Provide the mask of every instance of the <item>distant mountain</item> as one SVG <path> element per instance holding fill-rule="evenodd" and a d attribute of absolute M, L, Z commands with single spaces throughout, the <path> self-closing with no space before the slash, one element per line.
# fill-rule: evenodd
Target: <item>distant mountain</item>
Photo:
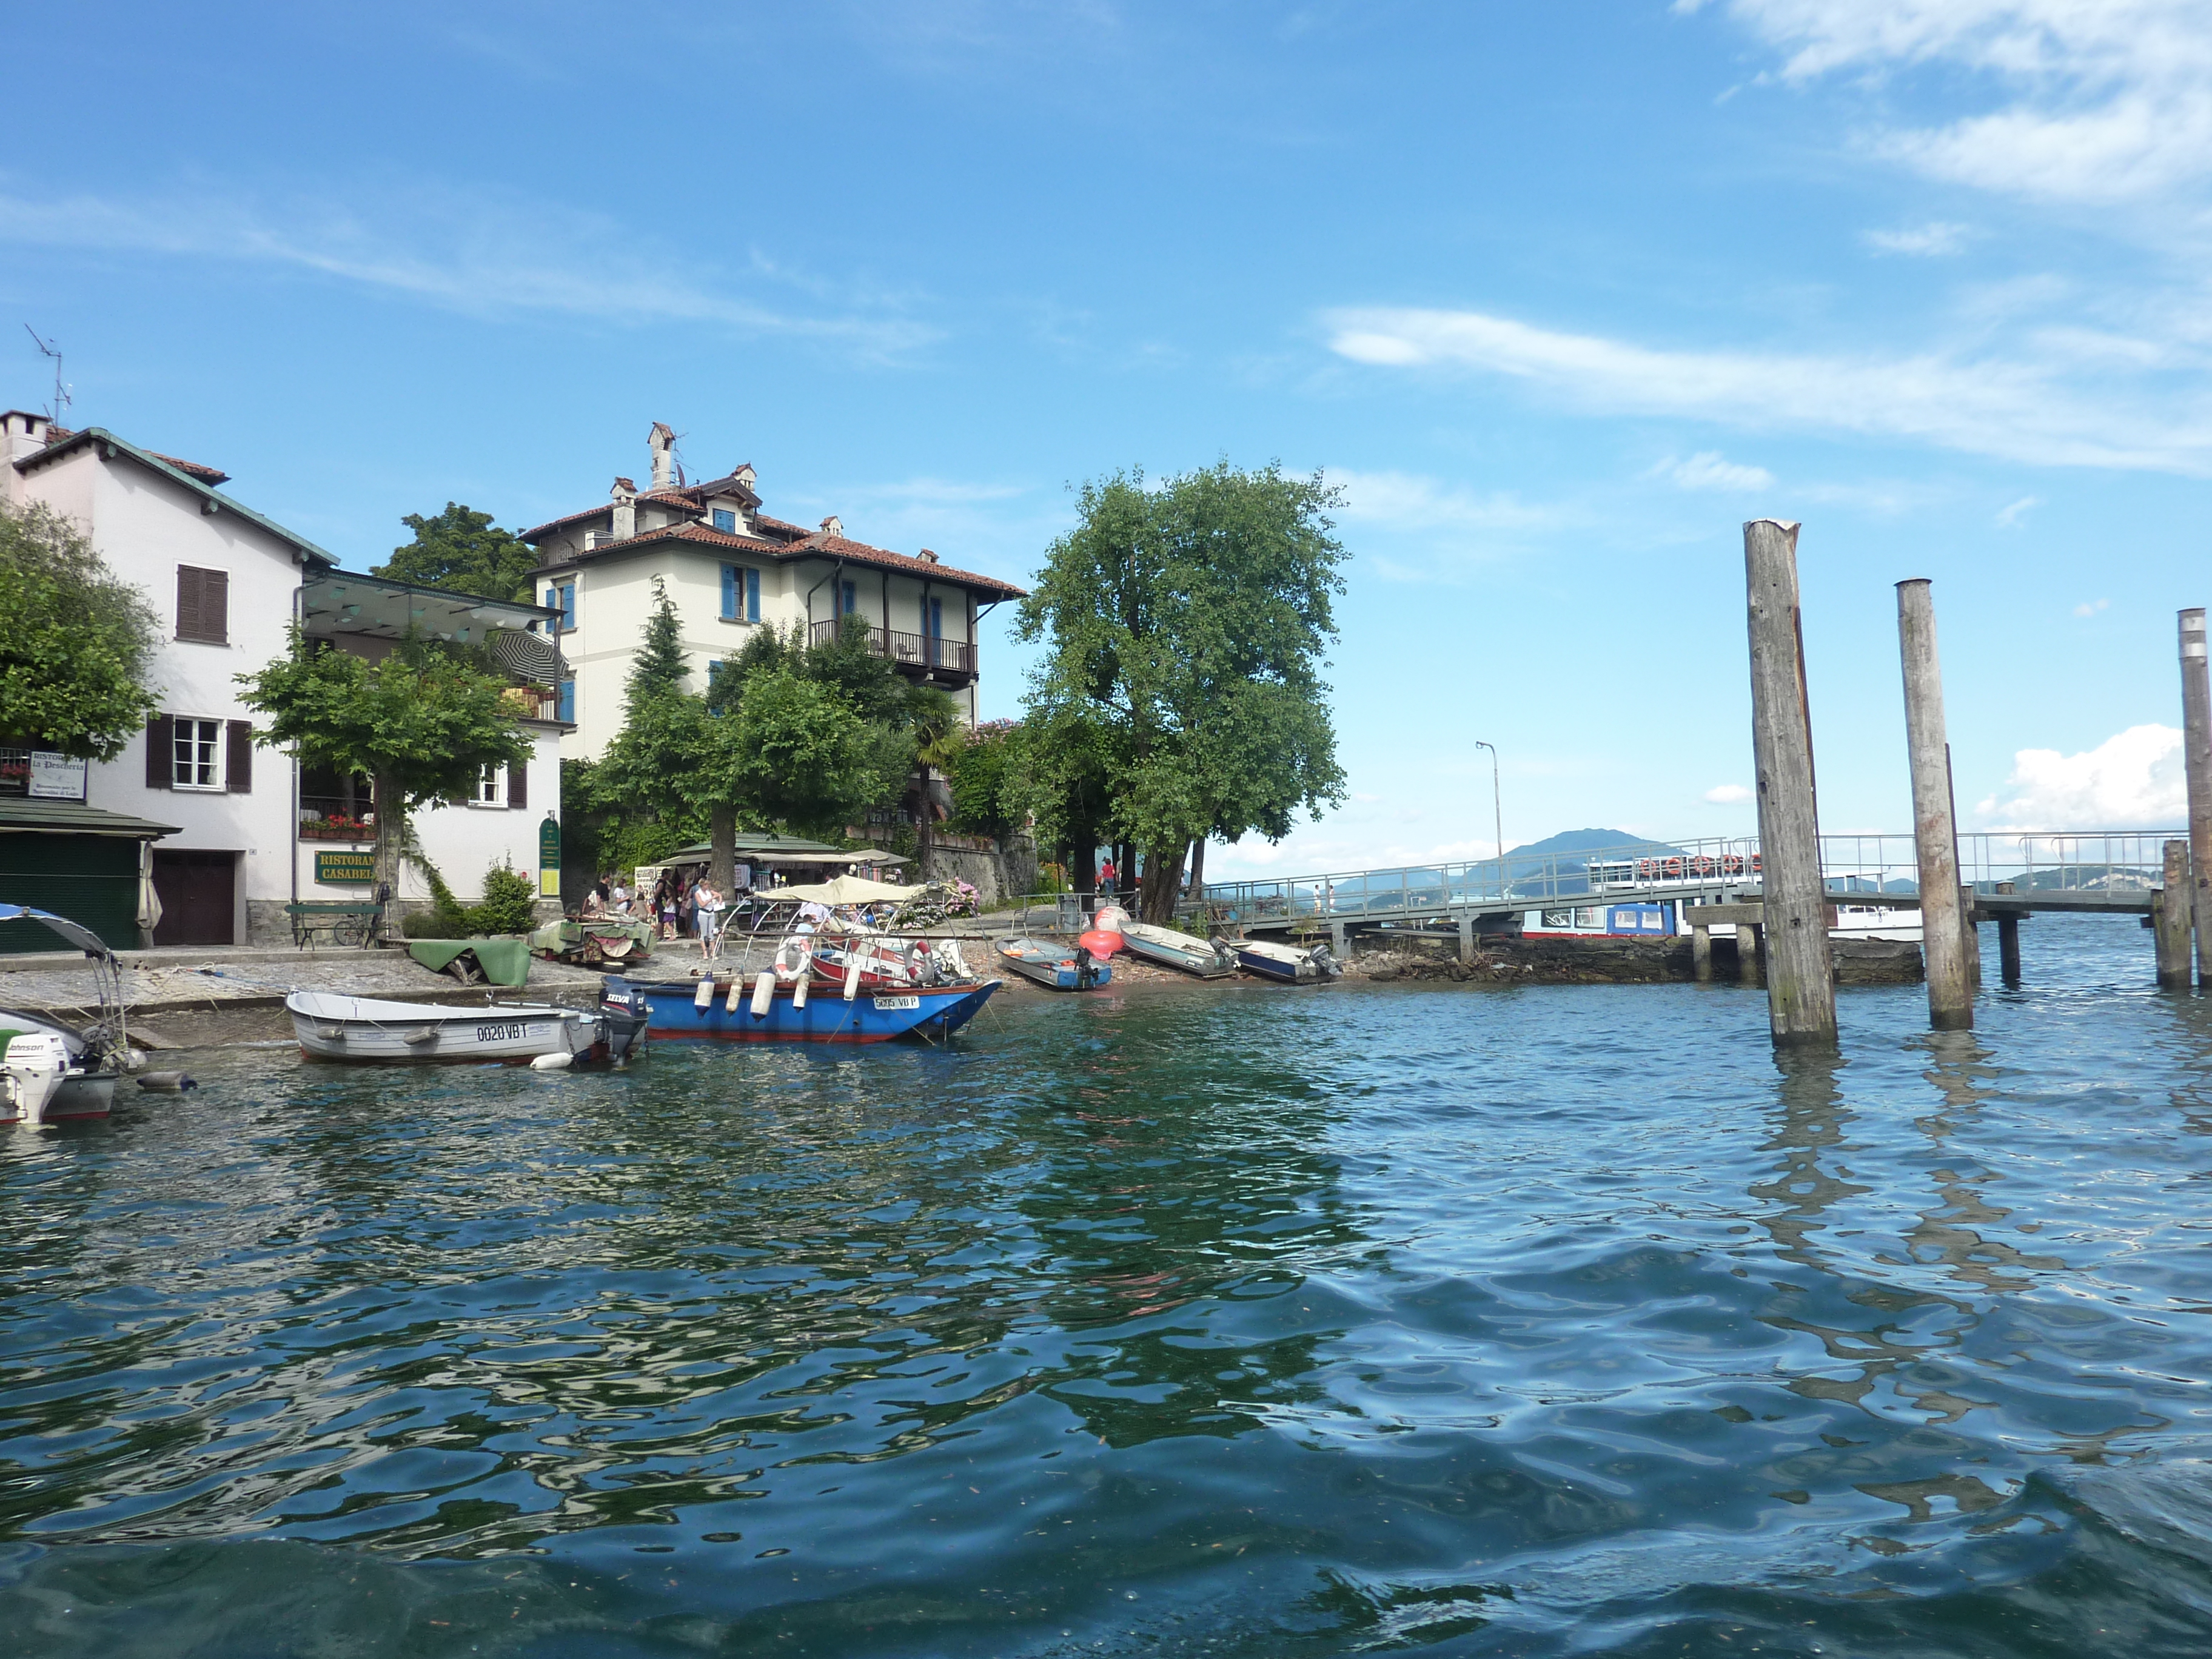
<path fill-rule="evenodd" d="M 1510 849 L 1508 858 L 1527 855 L 1542 856 L 1604 849 L 1631 848 L 1679 855 L 1684 849 L 1638 837 L 1630 832 L 1597 828 L 1563 831 L 1547 838 Z"/>

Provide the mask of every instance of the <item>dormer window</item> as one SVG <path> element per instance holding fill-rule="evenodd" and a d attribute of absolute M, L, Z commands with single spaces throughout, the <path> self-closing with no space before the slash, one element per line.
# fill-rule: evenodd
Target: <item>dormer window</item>
<path fill-rule="evenodd" d="M 718 507 L 712 510 L 712 523 L 714 529 L 720 532 L 734 534 L 738 531 L 737 515 L 733 510 Z"/>

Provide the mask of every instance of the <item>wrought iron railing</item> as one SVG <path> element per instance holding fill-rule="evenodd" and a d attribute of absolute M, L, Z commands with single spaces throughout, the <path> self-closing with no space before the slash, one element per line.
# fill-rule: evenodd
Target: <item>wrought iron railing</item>
<path fill-rule="evenodd" d="M 974 644 L 912 632 L 872 628 L 866 629 L 871 653 L 902 665 L 973 676 L 976 672 L 976 648 Z M 834 619 L 811 623 L 810 641 L 817 645 L 836 639 L 842 624 Z"/>

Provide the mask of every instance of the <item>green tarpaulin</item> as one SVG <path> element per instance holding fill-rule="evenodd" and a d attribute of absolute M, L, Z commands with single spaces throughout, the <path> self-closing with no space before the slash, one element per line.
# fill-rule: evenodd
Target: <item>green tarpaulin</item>
<path fill-rule="evenodd" d="M 526 982 L 530 957 L 527 939 L 514 939 L 453 940 L 410 940 L 408 948 L 412 957 L 434 971 L 441 972 L 463 954 L 471 954 L 489 981 L 504 987 L 520 987 Z"/>

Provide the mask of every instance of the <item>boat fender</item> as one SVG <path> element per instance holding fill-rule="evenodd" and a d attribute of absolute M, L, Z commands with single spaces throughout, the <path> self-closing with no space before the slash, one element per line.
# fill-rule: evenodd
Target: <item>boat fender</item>
<path fill-rule="evenodd" d="M 412 1048 L 426 1047 L 437 1043 L 440 1036 L 439 1028 L 433 1026 L 425 1026 L 404 1034 L 403 1039 L 405 1044 Z"/>
<path fill-rule="evenodd" d="M 776 976 L 773 969 L 763 969 L 757 977 L 750 1005 L 751 1016 L 757 1019 L 765 1019 L 769 1012 Z"/>
<path fill-rule="evenodd" d="M 725 1002 L 725 1012 L 734 1015 L 738 1012 L 743 997 L 744 985 L 741 975 L 733 975 Z"/>
<path fill-rule="evenodd" d="M 850 1002 L 857 1000 L 862 974 L 861 947 L 856 941 L 846 952 L 844 969 L 845 975 L 842 994 L 845 1000 Z"/>
<path fill-rule="evenodd" d="M 565 1051 L 538 1054 L 530 1061 L 532 1069 L 541 1071 L 561 1071 L 569 1069 L 574 1064 L 574 1056 Z"/>
<path fill-rule="evenodd" d="M 122 1057 L 123 1070 L 132 1073 L 139 1072 L 146 1066 L 149 1057 L 145 1051 L 134 1046 L 126 1048 Z"/>
<path fill-rule="evenodd" d="M 696 988 L 694 1004 L 696 1009 L 702 1011 L 709 1006 L 713 999 L 714 987 L 712 979 L 702 979 Z"/>
<path fill-rule="evenodd" d="M 194 1089 L 198 1086 L 195 1079 L 186 1073 L 177 1071 L 149 1072 L 137 1079 L 138 1085 L 143 1090 L 161 1092 L 179 1092 Z"/>
<path fill-rule="evenodd" d="M 806 1006 L 811 978 L 811 971 L 801 971 L 795 981 L 793 999 L 794 1010 L 803 1010 Z"/>

